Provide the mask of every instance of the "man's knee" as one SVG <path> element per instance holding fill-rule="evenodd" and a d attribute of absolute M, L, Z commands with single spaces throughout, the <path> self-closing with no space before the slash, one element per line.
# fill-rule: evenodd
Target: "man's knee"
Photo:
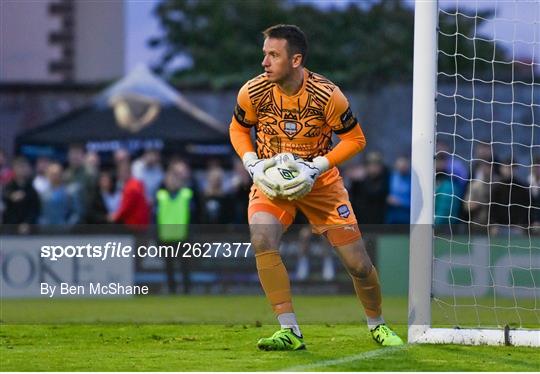
<path fill-rule="evenodd" d="M 334 247 L 340 256 L 344 265 L 349 273 L 353 276 L 361 278 L 367 278 L 373 269 L 373 265 L 366 251 L 363 241 L 360 239 L 350 244 Z"/>
<path fill-rule="evenodd" d="M 350 275 L 351 275 L 358 278 L 367 278 L 370 274 L 374 266 L 370 263 L 372 262 L 367 263 L 363 262 L 357 262 L 349 265 L 351 266 L 347 266 L 347 269 Z"/>
<path fill-rule="evenodd" d="M 267 232 L 260 230 L 252 230 L 251 237 L 251 242 L 255 252 L 260 252 L 278 249 L 279 243 L 279 239 Z"/>
<path fill-rule="evenodd" d="M 278 249 L 283 229 L 282 225 L 276 217 L 268 213 L 262 212 L 258 212 L 253 215 L 250 220 L 251 243 L 256 253 L 272 250 L 276 250 Z"/>

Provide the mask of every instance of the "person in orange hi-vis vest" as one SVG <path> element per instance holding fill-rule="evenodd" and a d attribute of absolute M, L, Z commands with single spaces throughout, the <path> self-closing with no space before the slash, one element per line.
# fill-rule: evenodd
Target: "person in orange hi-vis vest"
<path fill-rule="evenodd" d="M 255 251 L 256 264 L 260 282 L 281 326 L 271 337 L 260 339 L 257 345 L 261 350 L 296 350 L 306 348 L 293 308 L 289 277 L 278 250 L 282 234 L 292 222 L 299 208 L 307 218 L 314 233 L 324 235 L 335 249 L 352 279 L 356 293 L 364 308 L 368 326 L 374 339 L 383 346 L 403 344 L 402 340 L 386 325 L 382 315 L 380 285 L 377 273 L 365 249 L 359 228 L 340 174 L 336 166 L 354 156 L 364 148 L 366 143 L 362 130 L 351 110 L 347 99 L 338 87 L 326 78 L 305 68 L 307 43 L 304 33 L 296 25 L 276 25 L 265 30 L 262 65 L 264 73 L 250 80 L 240 89 L 230 127 L 231 143 L 254 181 L 250 194 L 248 213 L 252 245 Z M 287 189 L 278 193 L 275 182 L 266 176 L 265 170 L 274 165 L 273 155 L 288 152 L 300 157 L 289 164 L 297 173 Z M 332 148 L 333 132 L 341 140 Z M 250 134 L 253 128 L 256 136 L 256 145 L 252 142 Z"/>

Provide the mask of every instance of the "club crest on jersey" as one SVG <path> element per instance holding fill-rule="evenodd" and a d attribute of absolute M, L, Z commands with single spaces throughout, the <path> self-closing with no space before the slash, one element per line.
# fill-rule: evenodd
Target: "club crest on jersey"
<path fill-rule="evenodd" d="M 282 131 L 286 134 L 289 139 L 293 139 L 301 130 L 302 128 L 302 124 L 298 122 L 291 120 L 284 120 L 279 123 L 279 126 Z"/>
<path fill-rule="evenodd" d="M 343 204 L 344 205 L 340 205 L 337 209 L 338 214 L 343 218 L 348 218 L 350 215 L 350 210 L 347 205 Z"/>

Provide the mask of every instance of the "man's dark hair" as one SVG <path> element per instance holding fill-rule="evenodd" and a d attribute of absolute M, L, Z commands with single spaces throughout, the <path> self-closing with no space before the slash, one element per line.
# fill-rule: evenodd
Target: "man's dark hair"
<path fill-rule="evenodd" d="M 287 51 L 290 56 L 297 54 L 302 54 L 302 66 L 304 66 L 307 57 L 308 47 L 307 41 L 306 37 L 304 33 L 299 27 L 295 25 L 291 25 L 279 24 L 270 27 L 263 31 L 264 38 L 286 39 L 287 43 Z"/>

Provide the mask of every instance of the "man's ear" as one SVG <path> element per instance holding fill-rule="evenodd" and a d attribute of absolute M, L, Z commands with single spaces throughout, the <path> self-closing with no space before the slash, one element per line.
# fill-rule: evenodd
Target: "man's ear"
<path fill-rule="evenodd" d="M 303 59 L 301 54 L 296 54 L 292 56 L 292 62 L 293 68 L 297 68 L 302 65 L 302 61 Z"/>

